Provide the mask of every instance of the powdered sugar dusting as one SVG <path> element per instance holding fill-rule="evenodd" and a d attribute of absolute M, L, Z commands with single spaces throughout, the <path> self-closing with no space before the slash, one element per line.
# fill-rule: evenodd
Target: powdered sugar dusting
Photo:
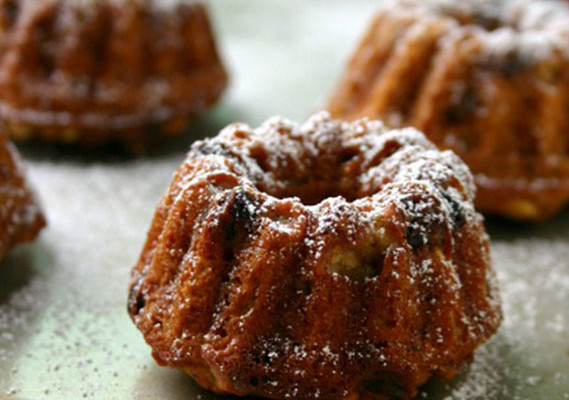
<path fill-rule="evenodd" d="M 516 236 L 500 227 L 496 233 L 497 239 L 493 243 L 493 255 L 500 283 L 505 318 L 498 335 L 488 344 L 480 348 L 472 365 L 464 370 L 463 374 L 451 384 L 432 382 L 419 398 L 454 400 L 513 399 L 528 400 L 536 398 L 569 398 L 569 371 L 566 354 L 561 351 L 556 352 L 550 350 L 568 342 L 569 315 L 562 305 L 569 304 L 569 264 L 565 260 L 569 259 L 569 252 L 566 239 L 562 237 L 546 239 L 535 237 Z M 551 231 L 555 227 L 543 227 L 540 231 Z"/>
<path fill-rule="evenodd" d="M 477 35 L 481 40 L 483 54 L 487 57 L 502 57 L 506 55 L 517 55 L 520 61 L 529 65 L 560 55 L 569 58 L 569 3 L 559 0 L 477 0 L 465 2 L 460 2 L 449 0 L 433 0 L 429 1 L 411 0 L 394 0 L 385 6 L 396 12 L 417 13 L 426 16 L 436 15 L 449 18 L 457 23 L 454 32 L 462 31 Z"/>
<path fill-rule="evenodd" d="M 0 393 L 35 399 L 101 398 L 122 400 L 180 399 L 217 400 L 221 397 L 199 389 L 182 374 L 155 366 L 147 348 L 123 311 L 129 268 L 137 256 L 154 206 L 181 158 L 168 161 L 146 160 L 142 162 L 87 166 L 82 163 L 51 162 L 31 163 L 32 178 L 43 198 L 52 223 L 34 250 L 27 249 L 33 259 L 30 263 L 46 272 L 47 283 L 55 298 L 44 296 L 40 285 L 13 292 L 14 297 L 28 292 L 42 316 L 33 323 L 33 316 L 25 304 L 17 310 L 17 318 L 26 320 L 28 336 L 9 325 L 4 331 L 13 339 L 0 342 L 7 353 L 14 353 L 7 359 L 0 358 Z M 569 342 L 565 300 L 549 285 L 541 284 L 548 280 L 563 282 L 569 275 L 566 233 L 569 229 L 569 215 L 563 214 L 554 222 L 535 228 L 497 223 L 491 228 L 495 266 L 499 269 L 506 321 L 495 340 L 477 352 L 474 364 L 458 380 L 448 384 L 429 384 L 417 398 L 465 400 L 524 400 L 569 398 L 566 346 Z M 225 111 L 238 111 L 238 118 L 255 123 L 277 112 L 301 118 L 329 87 L 356 38 L 377 5 L 376 1 L 349 2 L 305 1 L 224 1 L 212 2 L 235 78 Z M 50 333 L 57 324 L 57 312 L 72 330 L 65 341 Z M 557 332 L 562 324 L 565 332 L 551 335 L 549 330 L 539 331 L 539 326 L 549 326 Z M 6 262 L 11 263 L 11 254 L 0 270 L 0 283 L 7 274 Z M 302 59 L 312 53 L 311 63 L 290 63 L 291 59 Z M 85 352 L 104 355 L 107 348 L 112 358 L 84 356 Z M 300 359 L 307 349 L 300 346 L 295 349 Z M 89 304 L 99 310 L 93 314 L 84 311 Z M 517 316 L 525 303 L 532 303 L 526 311 Z M 41 348 L 52 349 L 47 357 Z M 0 314 L 5 315 L 8 309 L 2 306 Z M 554 288 L 568 291 L 559 283 Z M 283 46 L 274 45 L 285 37 Z M 274 15 L 283 15 L 287 18 L 273 19 Z M 53 312 L 43 313 L 49 305 Z M 455 5 L 468 2 L 450 1 Z M 539 284 L 533 284 L 538 273 Z"/>
<path fill-rule="evenodd" d="M 129 167 L 118 164 L 89 166 L 63 163 L 30 163 L 30 178 L 41 194 L 52 221 L 33 248 L 25 247 L 9 253 L 0 269 L 0 396 L 8 393 L 22 398 L 99 398 L 104 382 L 106 389 L 105 399 L 126 398 L 115 393 L 124 381 L 135 382 L 137 375 L 152 362 L 146 359 L 143 345 L 128 335 L 130 325 L 124 309 L 125 289 L 130 266 L 143 239 L 149 215 L 177 160 L 161 163 L 135 164 Z M 128 358 L 133 369 L 121 367 Z M 130 211 L 126 212 L 121 208 L 127 204 Z"/>
<path fill-rule="evenodd" d="M 501 320 L 500 307 L 487 256 L 488 246 L 479 215 L 473 210 L 474 179 L 460 159 L 450 152 L 440 152 L 416 129 L 390 130 L 378 121 L 361 120 L 351 123 L 333 119 L 323 111 L 301 125 L 279 117 L 271 118 L 255 130 L 244 124 L 232 124 L 217 136 L 194 143 L 185 163 L 179 168 L 157 214 L 144 254 L 134 270 L 129 306 L 132 317 L 164 365 L 189 366 L 185 371 L 193 375 L 192 365 L 203 363 L 240 387 L 239 392 L 273 397 L 326 397 L 343 389 L 348 394 L 361 389 L 340 384 L 385 370 L 406 375 L 409 368 L 427 373 L 453 371 L 447 365 L 460 365 L 468 354 L 493 335 Z M 182 327 L 179 334 L 164 329 L 178 314 L 189 320 L 196 307 L 193 292 L 202 286 L 202 270 L 209 276 L 221 276 L 219 285 L 225 296 L 206 297 L 211 322 L 199 331 Z M 259 272 L 277 276 L 284 270 L 291 276 L 295 297 L 269 277 L 255 295 L 259 300 L 274 291 L 277 297 L 259 307 L 259 301 L 246 300 L 251 294 L 246 282 Z M 337 335 L 326 328 L 314 341 L 310 335 L 330 323 L 318 311 L 327 292 L 331 300 L 341 292 L 363 298 L 358 310 L 348 311 L 352 304 L 348 297 L 336 301 L 337 311 L 328 316 L 337 322 Z M 183 223 L 190 237 L 171 248 L 170 238 L 180 238 L 179 225 L 163 223 L 162 214 L 169 220 L 191 204 L 195 209 Z M 173 252 L 178 255 L 170 260 L 173 277 L 153 286 L 149 280 L 159 272 L 161 256 Z M 206 239 L 212 248 L 229 249 L 233 256 L 211 259 L 199 246 L 184 247 L 186 243 L 200 243 Z M 260 324 L 268 327 L 251 343 L 241 340 Z M 391 340 L 379 340 L 391 325 L 402 332 Z M 281 327 L 270 322 L 276 305 L 284 315 Z M 426 378 L 409 375 L 408 395 Z M 463 337 L 463 354 L 453 350 L 456 335 Z M 403 319 L 412 312 L 421 321 L 409 327 Z M 316 365 L 338 380 L 328 381 L 315 370 Z M 305 319 L 307 333 L 299 335 L 297 321 Z M 417 348 L 407 339 L 416 335 L 424 342 Z M 469 276 L 478 284 L 470 285 L 464 277 Z M 384 306 L 395 310 L 383 316 Z M 456 316 L 451 321 L 441 314 Z M 236 306 L 245 301 L 248 307 Z M 418 333 L 415 326 L 424 326 Z"/>

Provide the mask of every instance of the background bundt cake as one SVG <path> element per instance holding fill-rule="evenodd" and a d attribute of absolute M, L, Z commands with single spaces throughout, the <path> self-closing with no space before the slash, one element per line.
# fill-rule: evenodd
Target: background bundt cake
<path fill-rule="evenodd" d="M 45 220 L 34 197 L 33 193 L 26 183 L 16 150 L 9 142 L 5 134 L 0 134 L 0 258 L 10 249 L 17 244 L 33 240 L 45 225 Z"/>
<path fill-rule="evenodd" d="M 333 115 L 353 119 L 364 116 L 384 118 L 392 126 L 414 125 L 438 145 L 457 152 L 473 171 L 478 189 L 476 204 L 479 210 L 524 220 L 542 220 L 553 216 L 569 199 L 569 4 L 563 1 L 529 0 L 476 0 L 459 2 L 448 0 L 397 0 L 387 2 L 378 12 L 350 62 L 346 74 L 330 101 L 329 108 Z"/>
<path fill-rule="evenodd" d="M 151 347 L 158 363 L 182 369 L 201 385 L 216 392 L 263 396 L 276 399 L 409 398 L 417 392 L 417 387 L 433 375 L 451 378 L 465 361 L 471 361 L 475 348 L 495 332 L 502 318 L 488 252 L 489 244 L 480 215 L 472 209 L 473 179 L 465 165 L 451 151 L 440 152 L 416 130 L 387 131 L 379 121 L 340 122 L 320 113 L 301 126 L 276 117 L 254 130 L 243 124 L 231 125 L 214 138 L 195 143 L 159 205 L 140 258 L 133 271 L 128 304 L 129 313 Z"/>
<path fill-rule="evenodd" d="M 198 0 L 108 0 L 88 1 L 66 0 L 0 0 L 0 113 L 10 134 L 18 140 L 36 136 L 49 141 L 78 142 L 89 144 L 117 140 L 136 145 L 145 135 L 158 130 L 172 135 L 184 130 L 188 118 L 202 113 L 218 99 L 226 85 L 227 77 L 215 47 L 205 8 Z"/>

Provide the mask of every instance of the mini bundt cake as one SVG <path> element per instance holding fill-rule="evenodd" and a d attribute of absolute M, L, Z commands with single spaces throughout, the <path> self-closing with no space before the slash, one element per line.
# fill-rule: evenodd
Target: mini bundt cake
<path fill-rule="evenodd" d="M 465 361 L 470 361 L 477 346 L 494 334 L 502 318 L 489 256 L 489 244 L 480 215 L 473 209 L 474 184 L 467 168 L 451 151 L 440 152 L 414 128 L 390 132 L 379 121 L 340 122 L 321 112 L 301 126 L 280 118 L 271 119 L 255 131 L 243 124 L 230 125 L 216 137 L 195 143 L 158 207 L 144 249 L 131 277 L 128 311 L 149 344 L 158 363 L 182 369 L 204 387 L 217 392 L 282 399 L 410 398 L 431 375 L 451 378 Z"/>
<path fill-rule="evenodd" d="M 381 8 L 348 65 L 346 74 L 330 101 L 329 109 L 333 116 L 355 119 L 365 116 L 383 119 L 393 127 L 412 125 L 422 131 L 437 145 L 455 151 L 473 171 L 478 190 L 475 204 L 480 211 L 522 220 L 538 221 L 553 217 L 569 200 L 569 4 L 563 1 L 529 0 L 396 0 L 388 2 Z"/>
<path fill-rule="evenodd" d="M 6 134 L 0 134 L 0 257 L 4 256 L 9 249 L 20 243 L 32 241 L 46 224 L 45 220 L 33 193 L 27 184 L 20 163 L 19 157 L 15 149 L 8 140 Z"/>
<path fill-rule="evenodd" d="M 7 130 L 13 138 L 19 140 L 35 137 L 48 141 L 79 142 L 86 145 L 117 141 L 135 146 L 159 132 L 172 135 L 182 132 L 189 118 L 200 114 L 217 101 L 227 82 L 227 76 L 215 46 L 204 5 L 196 0 L 0 0 L 0 112 Z"/>

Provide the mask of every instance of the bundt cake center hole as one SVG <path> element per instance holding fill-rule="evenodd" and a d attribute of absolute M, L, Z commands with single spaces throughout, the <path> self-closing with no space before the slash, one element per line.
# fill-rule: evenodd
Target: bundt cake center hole
<path fill-rule="evenodd" d="M 254 182 L 257 187 L 264 192 L 281 200 L 288 198 L 299 198 L 304 205 L 311 206 L 316 205 L 328 199 L 340 197 L 350 202 L 355 201 L 363 196 L 359 193 L 358 176 L 350 176 L 343 168 L 359 154 L 352 152 L 338 151 L 333 158 L 326 160 L 316 160 L 311 164 L 307 165 L 302 173 L 295 170 L 278 175 L 273 174 L 274 181 L 268 185 L 261 181 Z"/>
<path fill-rule="evenodd" d="M 340 197 L 350 202 L 358 199 L 359 197 L 354 191 L 343 187 L 337 182 L 328 181 L 315 179 L 295 185 L 290 185 L 289 189 L 274 191 L 266 190 L 267 193 L 281 200 L 289 198 L 299 198 L 304 205 L 311 206 L 319 204 L 327 199 Z"/>

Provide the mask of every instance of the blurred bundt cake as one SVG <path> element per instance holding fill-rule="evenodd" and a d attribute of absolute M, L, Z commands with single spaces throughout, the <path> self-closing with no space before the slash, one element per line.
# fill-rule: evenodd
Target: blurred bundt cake
<path fill-rule="evenodd" d="M 473 172 L 478 189 L 476 203 L 478 210 L 518 219 L 538 221 L 554 216 L 569 200 L 569 6 L 566 2 L 553 0 L 479 0 L 463 1 L 441 0 L 396 0 L 388 2 L 380 9 L 349 64 L 346 74 L 329 103 L 329 109 L 334 116 L 355 119 L 365 116 L 383 118 L 392 126 L 412 125 L 423 131 L 437 145 L 454 151 L 463 158 Z"/>
<path fill-rule="evenodd" d="M 216 48 L 204 5 L 196 0 L 41 0 L 0 0 L 0 111 L 5 127 L 15 140 L 37 137 L 47 141 L 80 142 L 88 145 L 118 140 L 134 146 L 157 132 L 176 134 L 182 132 L 189 118 L 200 114 L 217 101 L 227 82 L 227 77 Z"/>
<path fill-rule="evenodd" d="M 15 149 L 8 140 L 6 134 L 0 134 L 0 257 L 4 256 L 7 251 L 17 244 L 33 240 L 45 225 L 45 220 L 32 191 L 27 184 L 20 164 L 19 157 Z"/>
<path fill-rule="evenodd" d="M 474 184 L 467 168 L 451 151 L 440 152 L 415 129 L 389 131 L 378 121 L 361 120 L 350 124 L 331 119 L 325 113 L 316 115 L 302 126 L 276 117 L 254 130 L 243 124 L 230 125 L 216 137 L 195 143 L 158 207 L 139 262 L 133 270 L 128 306 L 129 313 L 149 344 L 158 363 L 182 369 L 203 386 L 216 392 L 284 399 L 299 399 L 410 398 L 431 375 L 452 378 L 465 361 L 470 361 L 477 346 L 494 334 L 502 318 L 489 256 L 489 244 L 480 215 L 473 209 Z"/>

